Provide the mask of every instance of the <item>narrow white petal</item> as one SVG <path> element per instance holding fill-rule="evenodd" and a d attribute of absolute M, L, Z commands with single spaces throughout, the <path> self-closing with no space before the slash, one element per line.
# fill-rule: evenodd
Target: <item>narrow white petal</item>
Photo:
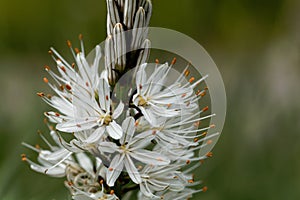
<path fill-rule="evenodd" d="M 87 139 L 82 142 L 90 143 L 94 143 L 100 140 L 103 135 L 105 131 L 105 127 L 102 126 L 102 127 L 97 128 Z"/>
<path fill-rule="evenodd" d="M 57 124 L 56 129 L 57 129 L 64 132 L 76 132 L 84 130 L 90 129 L 97 125 L 97 118 L 93 117 L 88 117 L 84 119 L 80 119 L 70 120 L 66 122 L 60 123 L 62 124 Z"/>
<path fill-rule="evenodd" d="M 84 153 L 79 153 L 75 154 L 76 157 L 78 162 L 82 168 L 86 171 L 91 175 L 94 174 L 93 168 L 93 164 L 90 158 Z"/>
<path fill-rule="evenodd" d="M 141 178 L 139 173 L 132 160 L 128 154 L 126 154 L 126 156 L 124 160 L 124 163 L 127 171 L 132 181 L 137 184 L 141 183 Z"/>
<path fill-rule="evenodd" d="M 114 186 L 115 182 L 121 173 L 123 169 L 124 165 L 124 155 L 120 156 L 121 155 L 116 155 L 113 159 L 108 169 L 107 170 L 107 179 L 106 181 L 107 185 L 111 187 Z"/>
<path fill-rule="evenodd" d="M 114 119 L 116 119 L 121 115 L 124 108 L 124 104 L 121 100 L 119 104 L 117 107 L 114 111 L 112 117 Z"/>
<path fill-rule="evenodd" d="M 151 151 L 147 150 L 140 149 L 130 153 L 131 156 L 137 160 L 138 160 L 146 164 L 159 165 L 168 165 L 170 162 L 170 160 L 166 157 L 156 152 Z"/>
<path fill-rule="evenodd" d="M 110 109 L 110 91 L 109 86 L 106 80 L 104 79 L 100 79 L 99 81 L 98 88 L 98 92 L 100 107 L 103 109 L 105 109 L 105 111 L 109 111 Z"/>
<path fill-rule="evenodd" d="M 133 117 L 129 117 L 125 119 L 122 124 L 123 136 L 121 140 L 121 144 L 123 144 L 127 142 L 131 141 L 132 138 L 134 134 L 135 128 L 134 123 L 135 125 L 135 121 Z"/>
<path fill-rule="evenodd" d="M 114 121 L 112 121 L 112 123 L 111 121 L 107 127 L 106 125 L 106 129 L 109 135 L 110 136 L 114 139 L 120 139 L 122 136 L 122 130 L 121 126 Z"/>

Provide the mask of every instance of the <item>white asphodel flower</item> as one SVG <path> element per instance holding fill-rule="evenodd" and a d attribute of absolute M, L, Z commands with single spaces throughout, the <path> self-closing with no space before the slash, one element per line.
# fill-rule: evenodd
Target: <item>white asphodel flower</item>
<path fill-rule="evenodd" d="M 57 125 L 56 128 L 61 131 L 68 132 L 76 132 L 85 130 L 89 130 L 95 127 L 95 130 L 89 138 L 101 138 L 105 131 L 106 130 L 109 136 L 110 136 L 114 139 L 120 139 L 122 135 L 122 130 L 120 125 L 115 121 L 122 113 L 124 105 L 121 101 L 119 104 L 113 111 L 111 108 L 112 106 L 110 96 L 110 89 L 107 81 L 101 78 L 99 82 L 98 89 L 99 102 L 96 101 L 96 99 L 90 99 L 90 101 L 82 102 L 83 97 L 78 96 L 79 103 L 75 103 L 77 107 L 77 105 L 83 103 L 82 106 L 88 106 L 80 112 L 87 112 L 87 114 L 83 114 L 83 116 L 79 116 L 69 120 L 64 120 L 67 122 L 62 122 Z M 84 103 L 87 103 L 87 105 L 84 105 Z"/>
<path fill-rule="evenodd" d="M 180 165 L 174 164 L 169 164 L 171 165 L 159 166 L 155 166 L 149 165 L 145 166 L 141 172 L 141 175 L 142 181 L 140 184 L 140 190 L 146 197 L 157 198 L 161 198 L 153 194 L 168 189 L 172 191 L 180 191 L 184 189 L 185 185 L 182 180 L 181 180 L 177 174 L 180 173 Z"/>
<path fill-rule="evenodd" d="M 56 133 L 50 125 L 50 134 L 53 140 L 56 144 L 55 146 L 53 145 L 40 133 L 39 134 L 44 141 L 48 145 L 49 149 L 43 149 L 39 146 L 40 145 L 32 146 L 26 143 L 21 143 L 25 146 L 29 148 L 38 153 L 38 163 L 36 163 L 27 158 L 25 154 L 22 154 L 22 160 L 28 162 L 32 170 L 33 170 L 40 173 L 45 173 L 50 176 L 55 177 L 62 177 L 66 176 L 66 166 L 74 162 L 74 160 L 71 155 L 73 154 L 62 146 Z"/>
<path fill-rule="evenodd" d="M 115 139 L 119 139 L 122 134 L 121 126 L 115 121 L 123 111 L 124 105 L 121 101 L 117 107 L 111 101 L 110 87 L 108 83 L 106 70 L 99 77 L 98 67 L 101 56 L 101 51 L 99 46 L 96 47 L 96 55 L 93 63 L 90 65 L 85 58 L 84 51 L 83 42 L 80 43 L 82 47 L 81 52 L 77 49 L 75 54 L 69 41 L 68 44 L 74 57 L 76 64 L 70 64 L 61 57 L 55 50 L 51 48 L 51 54 L 56 61 L 60 76 L 54 73 L 48 66 L 45 68 L 53 78 L 58 85 L 55 85 L 50 83 L 46 77 L 44 80 L 53 90 L 56 94 L 56 96 L 49 96 L 39 92 L 38 94 L 47 103 L 57 110 L 57 112 L 46 112 L 45 115 L 49 118 L 51 122 L 57 123 L 56 128 L 61 131 L 68 132 L 76 132 L 84 130 L 88 130 L 94 128 L 94 132 L 92 134 L 91 138 L 100 138 L 107 131 L 108 135 Z M 74 69 L 76 65 L 78 68 L 78 72 Z"/>
<path fill-rule="evenodd" d="M 75 200 L 121 200 L 112 192 L 109 194 L 104 193 L 104 188 L 102 183 L 102 190 L 98 192 L 94 193 L 82 192 L 84 191 L 78 190 L 74 187 L 72 188 L 76 191 L 72 197 Z"/>
<path fill-rule="evenodd" d="M 192 198 L 193 194 L 200 192 L 205 192 L 207 189 L 207 187 L 203 187 L 202 189 L 197 190 L 189 188 L 185 188 L 184 190 L 178 192 L 174 191 L 170 191 L 160 192 L 156 194 L 156 197 L 148 197 L 146 196 L 141 192 L 138 193 L 138 200 L 161 200 L 159 199 L 168 200 L 180 200 Z"/>
<path fill-rule="evenodd" d="M 129 175 L 132 181 L 137 184 L 141 183 L 141 179 L 139 171 L 135 165 L 133 160 L 136 160 L 146 164 L 155 165 L 167 165 L 171 162 L 168 158 L 158 152 L 151 151 L 144 149 L 148 146 L 152 139 L 152 137 L 134 137 L 135 129 L 135 121 L 133 117 L 127 117 L 124 121 L 121 128 L 125 131 L 120 141 L 120 146 L 117 145 L 111 142 L 105 142 L 101 143 L 102 151 L 113 152 L 115 153 L 115 155 L 111 162 L 107 172 L 106 179 L 107 185 L 114 186 L 115 182 L 120 175 L 124 167 Z"/>
<path fill-rule="evenodd" d="M 194 109 L 198 108 L 196 103 L 200 98 L 194 94 L 194 88 L 208 76 L 204 77 L 194 83 L 191 83 L 195 80 L 193 78 L 188 82 L 183 82 L 184 79 L 185 81 L 184 72 L 183 72 L 174 83 L 168 83 L 168 76 L 172 66 L 175 62 L 175 59 L 169 67 L 168 63 L 157 66 L 150 75 L 147 71 L 150 65 L 146 64 L 141 65 L 138 70 L 136 76 L 136 84 L 137 92 L 133 96 L 133 103 L 136 107 L 140 109 L 143 115 L 148 122 L 153 126 L 158 126 L 164 123 L 165 119 L 174 117 L 179 116 L 184 112 L 189 112 L 193 113 Z"/>

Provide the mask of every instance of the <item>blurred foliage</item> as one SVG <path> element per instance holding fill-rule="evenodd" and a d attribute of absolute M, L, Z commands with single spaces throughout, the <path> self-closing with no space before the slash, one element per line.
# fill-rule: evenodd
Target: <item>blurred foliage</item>
<path fill-rule="evenodd" d="M 227 91 L 228 105 L 227 119 L 222 136 L 214 149 L 214 158 L 207 161 L 199 170 L 197 177 L 201 178 L 209 188 L 208 192 L 197 195 L 194 199 L 218 200 L 222 199 L 239 200 L 270 199 L 274 200 L 291 199 L 300 199 L 300 163 L 299 156 L 300 150 L 299 93 L 300 61 L 299 14 L 300 2 L 296 0 L 169 0 L 161 1 L 153 0 L 154 11 L 151 26 L 174 29 L 192 37 L 205 47 L 217 64 L 223 76 Z M 104 0 L 88 0 L 84 1 L 64 0 L 26 0 L 0 0 L 0 82 L 1 92 L 0 139 L 1 143 L 0 160 L 0 199 L 6 200 L 67 199 L 67 191 L 63 186 L 63 179 L 52 179 L 29 170 L 27 165 L 20 162 L 20 154 L 29 151 L 20 145 L 23 140 L 33 144 L 42 142 L 35 133 L 37 129 L 46 130 L 43 120 L 43 111 L 47 110 L 47 106 L 34 94 L 39 91 L 48 90 L 41 80 L 45 74 L 42 69 L 43 64 L 54 64 L 46 53 L 50 45 L 62 51 L 68 51 L 64 41 L 69 38 L 77 45 L 77 34 L 82 33 L 85 37 L 86 49 L 90 50 L 96 44 L 104 40 L 106 33 L 106 8 Z"/>

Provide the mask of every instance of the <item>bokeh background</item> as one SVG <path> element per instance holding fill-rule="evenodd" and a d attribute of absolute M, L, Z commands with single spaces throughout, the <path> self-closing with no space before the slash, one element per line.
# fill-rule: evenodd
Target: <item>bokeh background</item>
<path fill-rule="evenodd" d="M 295 0 L 153 0 L 154 9 L 151 26 L 164 27 L 177 30 L 190 36 L 202 44 L 216 62 L 223 77 L 227 93 L 228 105 L 227 118 L 222 135 L 214 149 L 214 156 L 201 167 L 198 174 L 209 188 L 208 192 L 199 194 L 193 199 L 214 200 L 256 200 L 261 199 L 280 200 L 285 199 L 292 200 L 300 199 L 300 95 L 299 91 L 300 83 L 300 1 Z M 76 44 L 78 34 L 82 33 L 85 38 L 86 49 L 90 50 L 98 43 L 105 39 L 106 31 L 106 9 L 104 0 L 87 0 L 83 1 L 73 0 L 0 0 L 0 146 L 0 200 L 37 200 L 68 199 L 67 191 L 63 186 L 63 179 L 53 179 L 29 170 L 28 166 L 21 162 L 20 154 L 29 151 L 20 145 L 23 140 L 32 144 L 42 143 L 35 131 L 39 129 L 46 130 L 43 120 L 43 113 L 48 107 L 36 96 L 36 92 L 48 90 L 42 79 L 46 74 L 43 69 L 44 64 L 54 65 L 47 53 L 49 47 L 53 46 L 62 51 L 67 52 L 66 40 L 70 39 Z"/>

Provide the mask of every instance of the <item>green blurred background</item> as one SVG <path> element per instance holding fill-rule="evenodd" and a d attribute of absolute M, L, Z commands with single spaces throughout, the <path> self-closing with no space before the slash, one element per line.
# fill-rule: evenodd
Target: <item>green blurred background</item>
<path fill-rule="evenodd" d="M 300 74 L 300 1 L 295 0 L 153 0 L 154 9 L 151 26 L 171 28 L 189 35 L 203 45 L 213 58 L 222 74 L 226 88 L 228 103 L 227 119 L 222 135 L 214 149 L 214 157 L 204 164 L 198 173 L 210 190 L 200 194 L 193 199 L 218 200 L 226 199 L 234 200 L 285 199 L 292 200 L 300 199 L 300 118 L 299 114 L 300 108 L 299 78 Z M 53 179 L 29 170 L 27 164 L 20 162 L 20 154 L 29 151 L 20 145 L 23 140 L 33 144 L 42 142 L 35 133 L 37 129 L 46 130 L 43 121 L 43 113 L 48 107 L 36 96 L 36 92 L 47 90 L 41 78 L 46 75 L 43 69 L 44 64 L 54 65 L 47 53 L 49 47 L 53 46 L 62 51 L 68 51 L 65 41 L 70 38 L 76 44 L 78 34 L 82 33 L 85 38 L 86 49 L 90 50 L 98 43 L 104 40 L 106 33 L 106 9 L 104 0 L 88 0 L 84 1 L 70 0 L 9 0 L 0 0 L 0 85 L 1 89 L 0 126 L 0 200 L 16 200 L 65 199 L 69 196 L 63 185 L 63 179 Z"/>

